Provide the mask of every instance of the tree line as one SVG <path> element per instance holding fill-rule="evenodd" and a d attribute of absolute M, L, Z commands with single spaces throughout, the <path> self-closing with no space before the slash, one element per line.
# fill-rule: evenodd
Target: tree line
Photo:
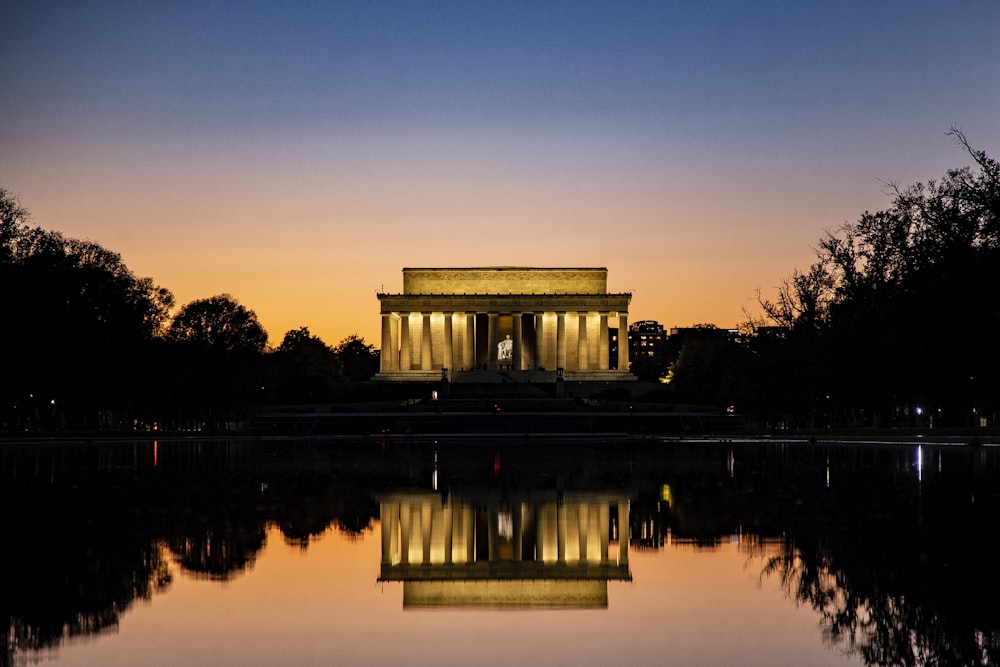
<path fill-rule="evenodd" d="M 930 426 L 976 427 L 997 425 L 1000 406 L 1000 347 L 996 344 L 1000 323 L 1000 164 L 983 151 L 972 148 L 961 131 L 953 128 L 949 133 L 971 158 L 975 165 L 948 170 L 942 179 L 905 186 L 887 183 L 891 202 L 886 209 L 861 214 L 858 220 L 824 232 L 815 249 L 816 261 L 805 270 L 795 270 L 781 282 L 773 297 L 757 292 L 757 307 L 746 311 L 747 319 L 735 338 L 708 327 L 695 327 L 667 362 L 675 399 L 731 406 L 762 427 L 806 428 L 847 427 Z"/>
<path fill-rule="evenodd" d="M 136 276 L 117 254 L 93 242 L 75 239 L 28 224 L 29 215 L 14 195 L 0 187 L 0 311 L 6 320 L 0 331 L 4 367 L 0 379 L 0 429 L 10 431 L 74 429 L 192 429 L 207 430 L 224 429 L 249 417 L 257 406 L 268 403 L 326 402 L 346 383 L 367 379 L 378 370 L 378 353 L 355 334 L 332 347 L 303 327 L 286 332 L 281 344 L 272 349 L 255 313 L 227 294 L 198 299 L 176 309 L 172 293 L 149 278 Z"/>
<path fill-rule="evenodd" d="M 995 342 L 1000 325 L 997 271 L 1000 266 L 1000 163 L 972 147 L 958 129 L 949 132 L 975 164 L 947 171 L 943 178 L 905 187 L 889 182 L 890 205 L 822 234 L 812 266 L 783 278 L 773 297 L 757 292 L 757 308 L 749 311 L 737 337 L 710 325 L 696 325 L 669 339 L 659 354 L 636 361 L 631 370 L 642 379 L 668 378 L 667 397 L 676 402 L 708 404 L 743 415 L 754 426 L 780 428 L 997 425 L 1000 408 L 1000 350 Z M 0 309 L 6 320 L 0 331 L 5 366 L 0 377 L 0 429 L 220 429 L 247 419 L 261 404 L 326 402 L 348 383 L 366 380 L 378 371 L 378 351 L 353 335 L 331 347 L 303 327 L 289 331 L 273 350 L 254 312 L 227 294 L 198 299 L 177 309 L 171 291 L 132 273 L 118 254 L 94 244 L 28 225 L 28 214 L 12 194 L 0 188 Z"/>

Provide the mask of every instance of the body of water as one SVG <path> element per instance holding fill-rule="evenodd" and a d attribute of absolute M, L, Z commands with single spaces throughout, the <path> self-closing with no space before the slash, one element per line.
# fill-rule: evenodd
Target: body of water
<path fill-rule="evenodd" d="M 115 665 L 545 664 L 550 665 L 995 665 L 1000 657 L 1000 614 L 995 603 L 993 534 L 1000 506 L 1000 468 L 995 447 L 920 443 L 817 443 L 536 438 L 486 439 L 453 437 L 444 439 L 152 440 L 137 442 L 0 444 L 0 512 L 3 529 L 0 569 L 0 664 Z"/>

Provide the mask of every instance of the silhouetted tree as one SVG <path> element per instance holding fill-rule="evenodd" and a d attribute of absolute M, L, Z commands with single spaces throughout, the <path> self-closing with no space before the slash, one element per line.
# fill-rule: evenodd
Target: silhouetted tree
<path fill-rule="evenodd" d="M 306 326 L 288 331 L 279 347 L 269 355 L 270 383 L 272 387 L 270 399 L 281 403 L 311 402 L 329 400 L 332 385 L 342 379 L 342 364 L 337 354 L 317 336 L 311 334 Z"/>
<path fill-rule="evenodd" d="M 173 301 L 171 293 L 148 278 L 136 278 L 118 255 L 92 242 L 65 238 L 60 233 L 27 226 L 28 214 L 8 191 L 0 189 L 0 308 L 6 323 L 0 330 L 0 347 L 9 353 L 0 384 L 3 420 L 9 428 L 118 426 L 137 410 L 143 399 L 147 373 L 146 362 L 149 344 L 159 335 Z"/>
<path fill-rule="evenodd" d="M 343 372 L 350 382 L 361 382 L 369 379 L 379 371 L 379 352 L 375 350 L 373 345 L 365 344 L 364 339 L 354 334 L 344 339 L 334 348 L 335 352 L 343 367 Z"/>
<path fill-rule="evenodd" d="M 224 428 L 226 422 L 244 419 L 261 398 L 262 361 L 267 335 L 253 311 L 246 308 L 229 295 L 224 294 L 187 303 L 175 316 L 168 330 L 168 338 L 173 345 L 171 351 L 176 385 L 173 392 L 178 401 L 181 414 L 176 417 L 191 426 L 202 426 L 209 429 Z"/>
<path fill-rule="evenodd" d="M 172 340 L 198 343 L 233 353 L 246 352 L 262 354 L 267 342 L 267 334 L 259 323 L 255 313 L 238 303 L 236 299 L 226 293 L 208 298 L 193 301 L 182 307 L 174 317 L 169 329 L 169 335 Z"/>
<path fill-rule="evenodd" d="M 671 336 L 674 340 L 671 345 L 678 350 L 676 358 L 670 366 L 669 379 L 678 401 L 709 404 L 721 407 L 732 404 L 741 392 L 743 365 L 739 343 L 725 330 L 721 330 L 714 326 L 702 324 L 689 328 L 682 333 Z"/>
<path fill-rule="evenodd" d="M 902 187 L 890 183 L 891 205 L 886 210 L 863 213 L 858 220 L 824 234 L 817 250 L 818 261 L 804 274 L 796 272 L 780 286 L 775 301 L 758 298 L 765 316 L 786 332 L 779 347 L 783 353 L 759 368 L 760 377 L 799 370 L 796 385 L 781 392 L 787 400 L 794 390 L 806 409 L 814 411 L 826 403 L 843 424 L 927 423 L 965 425 L 978 423 L 981 417 L 995 423 L 1000 402 L 1000 355 L 993 340 L 1000 321 L 1000 295 L 992 287 L 1000 260 L 1000 165 L 982 151 L 972 149 L 961 132 L 952 128 L 953 135 L 977 165 L 948 171 L 943 179 Z"/>

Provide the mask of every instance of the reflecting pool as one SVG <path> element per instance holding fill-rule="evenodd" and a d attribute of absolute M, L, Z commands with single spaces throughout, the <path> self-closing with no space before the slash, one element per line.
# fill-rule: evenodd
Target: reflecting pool
<path fill-rule="evenodd" d="M 1000 506 L 997 448 L 939 443 L 818 443 L 655 440 L 455 439 L 171 440 L 0 444 L 0 514 L 5 533 L 0 558 L 0 664 L 100 665 L 563 664 L 789 665 L 997 664 L 1000 624 L 991 544 Z"/>

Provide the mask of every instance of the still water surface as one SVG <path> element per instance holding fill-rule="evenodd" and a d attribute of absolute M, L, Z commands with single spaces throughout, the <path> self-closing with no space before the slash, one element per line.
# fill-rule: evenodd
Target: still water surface
<path fill-rule="evenodd" d="M 438 441 L 169 441 L 0 445 L 3 540 L 0 593 L 0 664 L 109 665 L 549 664 L 782 665 L 996 664 L 1000 637 L 992 540 L 1000 507 L 1000 479 L 995 448 L 951 445 L 781 443 L 442 439 Z"/>

